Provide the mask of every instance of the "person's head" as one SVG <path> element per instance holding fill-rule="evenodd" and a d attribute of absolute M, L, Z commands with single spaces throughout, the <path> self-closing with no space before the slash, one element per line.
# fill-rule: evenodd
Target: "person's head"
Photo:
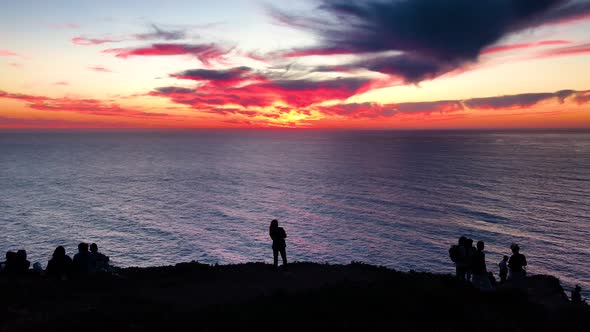
<path fill-rule="evenodd" d="M 514 243 L 512 243 L 510 247 L 510 248 L 514 254 L 520 253 L 519 252 L 520 248 L 518 244 Z"/>
<path fill-rule="evenodd" d="M 578 285 L 576 285 L 574 289 L 576 292 L 580 292 L 581 291 L 581 287 Z"/>
<path fill-rule="evenodd" d="M 277 219 L 273 219 L 271 222 L 270 227 L 273 228 L 278 227 L 278 221 Z"/>
<path fill-rule="evenodd" d="M 458 241 L 459 246 L 460 245 L 464 245 L 466 240 L 468 239 L 464 236 L 461 236 Z"/>
<path fill-rule="evenodd" d="M 506 261 L 510 258 L 506 255 L 503 256 L 503 261 Z"/>
<path fill-rule="evenodd" d="M 6 254 L 6 261 L 9 262 L 16 260 L 17 255 L 16 252 L 12 251 L 7 251 Z"/>
<path fill-rule="evenodd" d="M 90 251 L 94 253 L 98 252 L 98 247 L 96 243 L 92 243 L 90 246 Z"/>
<path fill-rule="evenodd" d="M 22 249 L 17 251 L 16 256 L 17 260 L 23 261 L 27 259 L 27 255 L 26 250 Z"/>
<path fill-rule="evenodd" d="M 477 248 L 479 251 L 483 251 L 485 247 L 485 245 L 483 241 L 478 241 L 477 244 Z"/>
<path fill-rule="evenodd" d="M 54 250 L 53 257 L 64 257 L 66 253 L 66 251 L 64 247 L 63 246 L 59 246 Z"/>
<path fill-rule="evenodd" d="M 78 250 L 81 254 L 82 253 L 88 252 L 88 244 L 83 242 L 82 242 L 81 243 L 80 242 L 78 246 Z"/>
<path fill-rule="evenodd" d="M 467 247 L 469 248 L 473 246 L 473 239 L 467 238 L 465 241 L 466 248 Z"/>

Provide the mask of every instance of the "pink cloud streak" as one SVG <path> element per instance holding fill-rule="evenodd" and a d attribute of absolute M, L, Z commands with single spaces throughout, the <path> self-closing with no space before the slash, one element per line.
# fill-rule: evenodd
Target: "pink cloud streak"
<path fill-rule="evenodd" d="M 186 55 L 190 55 L 195 57 L 201 61 L 204 65 L 210 65 L 212 61 L 218 60 L 222 60 L 229 51 L 225 50 L 214 44 L 154 44 L 146 47 L 134 48 L 117 48 L 104 50 L 103 53 L 111 54 L 115 54 L 116 57 L 125 59 L 138 56 L 163 56 Z"/>
<path fill-rule="evenodd" d="M 88 69 L 98 72 L 108 73 L 112 73 L 112 71 L 108 69 L 101 66 L 91 66 L 93 67 L 88 67 Z"/>
<path fill-rule="evenodd" d="M 82 37 L 78 36 L 71 39 L 72 43 L 76 45 L 86 46 L 99 45 L 107 43 L 113 43 L 120 42 L 123 40 L 107 39 L 109 38 L 104 39 L 90 38 Z"/>
<path fill-rule="evenodd" d="M 548 46 L 563 45 L 572 44 L 573 42 L 565 40 L 547 40 L 545 41 L 536 42 L 530 43 L 523 43 L 506 45 L 502 45 L 490 47 L 483 50 L 480 54 L 490 54 L 504 52 L 519 49 L 524 49 L 536 47 Z"/>

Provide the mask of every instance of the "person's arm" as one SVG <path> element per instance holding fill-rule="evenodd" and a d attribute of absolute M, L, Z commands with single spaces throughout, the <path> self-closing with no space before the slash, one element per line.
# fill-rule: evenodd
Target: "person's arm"
<path fill-rule="evenodd" d="M 287 235 L 283 227 L 282 232 L 282 234 L 283 238 L 287 238 Z"/>
<path fill-rule="evenodd" d="M 523 254 L 522 259 L 523 257 L 523 266 L 527 266 L 527 263 L 526 258 Z"/>

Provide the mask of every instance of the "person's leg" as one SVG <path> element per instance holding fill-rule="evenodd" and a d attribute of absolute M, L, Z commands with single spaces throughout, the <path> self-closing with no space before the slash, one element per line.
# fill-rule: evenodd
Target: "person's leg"
<path fill-rule="evenodd" d="M 273 264 L 275 268 L 278 267 L 278 250 L 274 248 L 273 249 Z"/>
<path fill-rule="evenodd" d="M 280 251 L 281 256 L 283 264 L 283 265 L 287 265 L 286 250 L 285 248 L 282 248 Z"/>

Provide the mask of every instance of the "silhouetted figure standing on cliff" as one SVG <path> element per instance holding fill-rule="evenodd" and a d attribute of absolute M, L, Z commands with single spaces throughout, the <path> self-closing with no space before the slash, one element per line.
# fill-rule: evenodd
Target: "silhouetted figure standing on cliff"
<path fill-rule="evenodd" d="M 510 281 L 512 285 L 521 288 L 525 286 L 525 274 L 526 272 L 524 268 L 527 264 L 526 257 L 522 254 L 520 254 L 520 248 L 517 243 L 513 243 L 510 247 L 513 253 L 508 262 L 509 272 L 508 281 Z"/>
<path fill-rule="evenodd" d="M 89 258 L 90 262 L 90 273 L 102 272 L 106 272 L 108 268 L 109 257 L 99 252 L 98 251 L 98 247 L 96 243 L 92 243 L 90 246 L 90 254 Z"/>
<path fill-rule="evenodd" d="M 74 255 L 73 262 L 73 271 L 77 274 L 86 274 L 90 272 L 90 254 L 88 250 L 88 244 L 83 242 L 78 245 L 78 254 Z"/>
<path fill-rule="evenodd" d="M 473 245 L 473 239 L 469 238 L 468 238 L 464 241 L 465 251 L 465 266 L 466 272 L 465 271 L 466 280 L 470 282 L 473 274 L 473 260 L 477 250 L 476 249 Z"/>
<path fill-rule="evenodd" d="M 483 241 L 477 241 L 477 250 L 474 252 L 472 260 L 472 274 L 473 272 L 472 281 L 473 285 L 478 288 L 484 290 L 488 290 L 492 288 L 488 274 L 485 259 L 485 254 L 484 249 L 485 245 Z"/>
<path fill-rule="evenodd" d="M 61 279 L 65 279 L 69 276 L 72 271 L 72 260 L 70 256 L 66 255 L 66 249 L 62 246 L 58 246 L 54 251 L 52 257 L 49 261 L 46 270 L 47 274 L 51 276 L 57 277 Z"/>
<path fill-rule="evenodd" d="M 287 266 L 286 249 L 286 244 L 285 239 L 287 236 L 285 230 L 281 227 L 278 226 L 278 220 L 274 219 L 271 222 L 269 229 L 269 234 L 273 242 L 272 246 L 273 252 L 273 256 L 274 268 L 278 267 L 278 255 L 280 252 L 282 258 L 283 266 Z"/>
<path fill-rule="evenodd" d="M 451 260 L 455 263 L 456 269 L 456 277 L 461 280 L 465 280 L 466 268 L 466 255 L 465 242 L 468 238 L 461 236 L 458 241 L 458 245 L 452 245 L 449 250 L 449 255 Z"/>

